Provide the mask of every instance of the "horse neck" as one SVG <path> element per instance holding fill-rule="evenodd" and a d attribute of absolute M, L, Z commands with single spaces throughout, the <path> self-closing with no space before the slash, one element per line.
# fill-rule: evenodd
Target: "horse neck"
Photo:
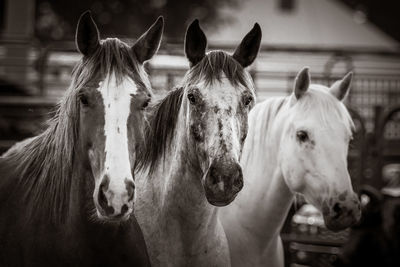
<path fill-rule="evenodd" d="M 84 165 L 82 161 L 76 157 L 73 162 L 73 170 L 71 176 L 71 187 L 69 197 L 69 209 L 68 224 L 72 226 L 79 225 L 83 223 L 88 223 L 92 222 L 90 216 L 95 214 L 95 209 L 93 201 L 92 193 L 94 189 L 94 178 L 90 170 L 84 167 Z M 90 214 L 91 211 L 94 214 Z"/>
<path fill-rule="evenodd" d="M 191 151 L 189 141 L 187 138 L 187 125 L 185 108 L 181 108 L 172 141 L 169 148 L 160 162 L 159 167 L 152 179 L 157 180 L 162 180 L 160 187 L 162 197 L 161 201 L 161 205 L 168 214 L 179 214 L 179 217 L 183 219 L 181 223 L 189 225 L 188 229 L 191 229 L 190 225 L 209 227 L 209 223 L 216 222 L 216 208 L 207 202 L 201 182 L 202 175 L 198 167 L 193 166 L 191 159 L 198 159 Z M 196 231 L 200 232 L 198 228 Z"/>
<path fill-rule="evenodd" d="M 280 143 L 283 125 L 277 128 L 275 124 L 283 124 L 281 119 L 276 120 L 277 113 L 283 111 L 287 106 L 286 100 L 282 98 L 273 99 L 261 104 L 253 113 L 250 121 L 249 134 L 244 145 L 241 164 L 242 163 L 245 182 L 245 186 L 234 203 L 235 208 L 245 214 L 238 217 L 242 224 L 253 231 L 255 235 L 259 236 L 259 240 L 265 242 L 278 235 L 283 224 L 293 199 L 293 194 L 289 189 L 286 184 L 279 166 L 277 155 Z"/>
<path fill-rule="evenodd" d="M 68 194 L 70 187 L 72 165 L 71 167 L 73 148 L 65 150 L 65 147 L 72 145 L 68 143 L 76 141 L 71 138 L 66 138 L 64 135 L 57 137 L 58 123 L 54 122 L 45 132 L 40 135 L 22 142 L 11 149 L 4 156 L 10 161 L 16 162 L 16 173 L 15 186 L 14 201 L 24 202 L 25 210 L 28 215 L 29 219 L 48 219 L 54 223 L 59 223 L 65 217 L 68 199 Z M 38 210 L 48 214 L 37 214 Z"/>

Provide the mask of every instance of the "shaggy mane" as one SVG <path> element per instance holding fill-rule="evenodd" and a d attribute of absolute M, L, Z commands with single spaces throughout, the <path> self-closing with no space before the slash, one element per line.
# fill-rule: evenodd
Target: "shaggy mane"
<path fill-rule="evenodd" d="M 71 84 L 64 97 L 58 106 L 55 116 L 50 120 L 48 128 L 41 134 L 18 143 L 0 157 L 0 169 L 10 166 L 12 174 L 8 182 L 3 178 L 0 184 L 0 191 L 2 198 L 6 194 L 8 201 L 19 201 L 23 208 L 28 212 L 27 219 L 37 218 L 42 219 L 48 219 L 57 224 L 65 221 L 68 215 L 74 163 L 78 145 L 79 123 L 79 109 L 78 95 L 81 88 L 86 86 L 88 82 L 97 78 L 100 74 L 103 78 L 113 72 L 120 82 L 125 75 L 130 75 L 138 85 L 143 87 L 150 92 L 147 75 L 137 61 L 130 47 L 117 39 L 107 39 L 101 41 L 101 46 L 95 53 L 88 58 L 84 57 L 73 70 Z"/>

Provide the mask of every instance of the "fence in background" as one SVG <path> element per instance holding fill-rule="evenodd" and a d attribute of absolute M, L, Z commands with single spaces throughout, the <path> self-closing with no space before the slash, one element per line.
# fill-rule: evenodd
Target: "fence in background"
<path fill-rule="evenodd" d="M 349 149 L 348 165 L 354 188 L 358 190 L 361 184 L 369 184 L 381 189 L 385 182 L 383 171 L 386 167 L 400 166 L 400 53 L 390 53 L 361 51 L 311 50 L 266 47 L 262 49 L 259 58 L 249 70 L 255 82 L 259 102 L 269 97 L 286 95 L 291 92 L 294 78 L 299 70 L 306 65 L 310 67 L 313 82 L 329 86 L 351 69 L 355 72 L 354 82 L 346 104 L 355 122 L 355 133 Z M 72 69 L 81 56 L 74 51 L 71 44 L 60 48 L 35 49 L 23 44 L 15 44 L 14 51 L 24 47 L 28 49 L 22 58 L 17 52 L 5 59 L 6 51 L 0 42 L 0 154 L 16 142 L 39 133 L 46 127 L 46 120 L 52 116 L 55 104 L 62 96 L 70 83 Z M 347 239 L 347 235 L 339 234 L 325 230 L 317 235 L 308 233 L 302 235 L 282 234 L 288 259 L 287 264 L 298 262 L 315 266 L 329 266 L 341 251 L 341 246 Z M 176 46 L 166 46 L 146 67 L 150 75 L 153 88 L 157 95 L 162 95 L 178 84 L 188 67 L 181 48 Z"/>
<path fill-rule="evenodd" d="M 295 75 L 305 65 L 310 66 L 312 82 L 329 85 L 352 69 L 355 74 L 352 89 L 347 102 L 356 123 L 356 137 L 350 149 L 349 160 L 350 169 L 358 184 L 364 180 L 377 186 L 381 184 L 373 179 L 382 175 L 376 170 L 384 165 L 375 163 L 380 153 L 379 149 L 383 146 L 378 139 L 391 140 L 386 146 L 394 154 L 399 153 L 400 127 L 399 116 L 393 116 L 383 133 L 377 127 L 387 109 L 400 103 L 400 53 L 372 51 L 321 49 L 309 49 L 274 47 L 263 47 L 257 60 L 249 70 L 255 82 L 259 101 L 269 97 L 286 95 L 291 92 Z M 46 48 L 33 48 L 24 43 L 0 43 L 0 151 L 4 150 L 17 140 L 39 133 L 46 125 L 43 121 L 51 116 L 51 108 L 64 93 L 70 83 L 71 71 L 81 56 L 74 51 L 73 42 Z M 160 96 L 178 84 L 188 67 L 181 45 L 164 45 L 163 49 L 146 67 L 150 75 L 154 91 Z M 17 53 L 7 57 L 7 49 L 10 45 L 14 50 L 24 46 L 27 50 L 22 57 Z M 223 50 L 232 51 L 232 47 L 224 47 Z"/>

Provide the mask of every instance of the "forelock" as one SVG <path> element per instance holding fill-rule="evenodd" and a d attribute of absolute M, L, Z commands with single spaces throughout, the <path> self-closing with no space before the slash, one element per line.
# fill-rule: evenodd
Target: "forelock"
<path fill-rule="evenodd" d="M 249 89 L 254 93 L 255 91 L 253 82 L 251 77 L 249 73 L 230 55 L 223 51 L 209 51 L 201 61 L 190 69 L 186 74 L 183 81 L 183 86 L 187 86 L 200 83 L 204 83 L 206 86 L 211 85 L 216 82 L 221 82 L 223 78 L 227 78 L 233 86 L 238 87 L 240 85 Z"/>
<path fill-rule="evenodd" d="M 121 83 L 126 75 L 133 79 L 138 86 L 151 93 L 151 88 L 148 76 L 141 64 L 139 64 L 130 46 L 116 38 L 108 38 L 101 41 L 101 47 L 94 54 L 87 58 L 84 56 L 74 69 L 72 80 L 73 87 L 79 90 L 81 88 L 90 81 L 97 78 L 104 78 L 113 73 L 116 78 L 117 84 Z"/>

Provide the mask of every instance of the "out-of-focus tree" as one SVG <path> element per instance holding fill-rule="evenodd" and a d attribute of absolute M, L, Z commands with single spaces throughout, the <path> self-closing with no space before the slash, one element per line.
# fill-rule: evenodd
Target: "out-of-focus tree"
<path fill-rule="evenodd" d="M 338 0 L 344 3 L 350 7 L 354 9 L 354 20 L 358 23 L 363 23 L 367 21 L 371 22 L 377 26 L 386 33 L 391 36 L 396 40 L 400 41 L 400 21 L 399 17 L 400 5 L 400 1 L 398 0 Z"/>
<path fill-rule="evenodd" d="M 92 14 L 100 28 L 103 36 L 114 36 L 137 37 L 154 22 L 159 15 L 163 15 L 165 19 L 165 35 L 171 42 L 182 41 L 187 26 L 195 17 L 200 20 L 202 25 L 216 27 L 228 23 L 234 18 L 224 13 L 220 12 L 222 6 L 238 7 L 241 0 L 37 0 L 37 36 L 41 39 L 71 39 L 78 19 L 81 13 L 87 10 L 91 10 Z"/>

